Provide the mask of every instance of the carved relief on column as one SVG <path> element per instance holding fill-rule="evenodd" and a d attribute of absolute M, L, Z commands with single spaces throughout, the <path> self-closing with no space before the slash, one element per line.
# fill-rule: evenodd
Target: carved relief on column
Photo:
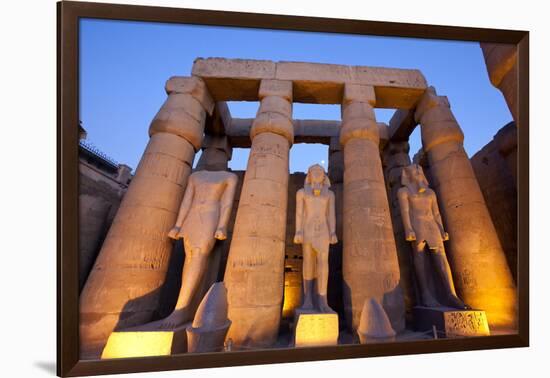
<path fill-rule="evenodd" d="M 351 331 L 358 328 L 362 308 L 366 299 L 374 298 L 382 304 L 390 319 L 393 328 L 398 332 L 404 330 L 404 303 L 402 290 L 399 284 L 400 276 L 397 254 L 379 150 L 379 129 L 375 119 L 373 107 L 375 103 L 374 89 L 368 86 L 346 85 L 344 90 L 342 127 L 339 140 L 344 147 L 344 186 L 343 225 L 344 247 L 343 251 L 344 301 L 347 324 Z"/>
<path fill-rule="evenodd" d="M 116 215 L 101 250 L 80 297 L 80 338 L 81 356 L 98 357 L 110 333 L 116 328 L 124 328 L 145 323 L 151 320 L 158 308 L 160 291 L 165 279 L 169 258 L 173 245 L 167 235 L 174 223 L 192 165 L 196 149 L 201 147 L 206 112 L 211 112 L 214 104 L 202 80 L 195 77 L 174 77 L 166 82 L 167 99 L 153 120 L 149 129 L 150 140 L 145 150 L 132 181 Z"/>
<path fill-rule="evenodd" d="M 401 278 L 400 282 L 403 289 L 408 322 L 412 316 L 412 309 L 416 303 L 415 300 L 416 295 L 415 292 L 412 256 L 412 251 L 410 245 L 406 240 L 402 221 L 397 192 L 401 186 L 401 181 L 402 169 L 412 163 L 409 154 L 409 144 L 406 140 L 397 142 L 389 141 L 383 151 L 382 156 L 384 169 L 384 173 L 390 206 L 394 235 L 396 243 Z"/>
<path fill-rule="evenodd" d="M 491 329 L 500 328 L 515 328 L 517 319 L 516 306 L 516 289 L 502 248 L 470 162 L 463 146 L 464 135 L 452 113 L 446 97 L 437 96 L 434 89 L 430 86 L 418 106 L 415 117 L 421 125 L 423 148 L 428 158 L 430 169 L 431 182 L 439 198 L 445 225 L 450 237 L 448 242 L 450 263 L 453 271 L 458 294 L 468 306 L 486 311 Z"/>
<path fill-rule="evenodd" d="M 228 169 L 228 161 L 231 160 L 232 152 L 232 148 L 229 143 L 227 136 L 222 136 L 206 135 L 202 147 L 202 152 L 196 167 L 197 170 L 220 171 Z"/>
<path fill-rule="evenodd" d="M 281 315 L 284 284 L 284 267 L 289 167 L 288 162 L 289 150 L 294 138 L 292 119 L 292 81 L 262 80 L 259 91 L 260 107 L 250 132 L 252 144 L 235 222 L 233 235 L 224 280 L 228 290 L 229 318 L 232 322 L 227 338 L 232 340 L 235 346 L 259 347 L 272 345 L 276 341 Z"/>

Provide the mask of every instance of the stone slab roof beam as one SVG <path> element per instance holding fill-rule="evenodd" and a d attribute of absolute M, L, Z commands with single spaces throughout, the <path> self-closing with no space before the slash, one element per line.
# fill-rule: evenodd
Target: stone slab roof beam
<path fill-rule="evenodd" d="M 293 85 L 293 101 L 299 103 L 340 104 L 344 94 L 344 84 L 353 84 L 373 86 L 376 97 L 376 108 L 403 108 L 408 109 L 414 107 L 420 97 L 424 92 L 427 86 L 426 80 L 419 70 L 358 66 L 296 62 L 276 62 L 264 60 L 256 60 L 213 58 L 197 58 L 193 64 L 192 75 L 201 77 L 205 82 L 215 101 L 258 101 L 258 91 L 261 80 L 272 79 L 292 81 Z"/>
<path fill-rule="evenodd" d="M 295 119 L 293 119 L 294 131 L 294 139 L 295 143 L 316 143 L 330 145 L 331 139 L 339 137 L 341 121 L 333 120 Z M 226 134 L 232 147 L 243 148 L 249 148 L 251 145 L 250 134 L 250 129 L 252 125 L 253 119 L 233 118 L 229 126 L 226 130 Z M 380 146 L 381 150 L 389 139 L 389 127 L 383 123 L 378 123 L 380 135 Z"/>
<path fill-rule="evenodd" d="M 390 120 L 389 124 L 388 135 L 389 139 L 395 142 L 408 141 L 410 136 L 416 127 L 417 123 L 414 117 L 414 109 L 398 109 L 394 114 Z"/>
<path fill-rule="evenodd" d="M 322 120 L 293 120 L 295 139 L 295 143 L 314 143 L 329 144 L 331 138 L 339 135 L 340 121 Z M 240 148 L 247 148 L 251 146 L 250 133 L 250 129 L 254 119 L 232 118 L 230 128 L 226 129 L 226 133 L 232 146 Z"/>

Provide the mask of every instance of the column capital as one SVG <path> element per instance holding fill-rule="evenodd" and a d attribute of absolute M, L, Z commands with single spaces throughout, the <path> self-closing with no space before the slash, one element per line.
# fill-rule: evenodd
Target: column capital
<path fill-rule="evenodd" d="M 378 145 L 380 140 L 380 135 L 379 126 L 375 119 L 374 111 L 372 107 L 369 103 L 355 101 L 343 106 L 342 126 L 340 132 L 340 143 L 344 146 L 350 139 L 357 138 L 370 140 Z"/>
<path fill-rule="evenodd" d="M 174 76 L 166 81 L 165 88 L 167 95 L 176 94 L 188 94 L 194 97 L 202 106 L 209 115 L 212 115 L 215 103 L 210 94 L 204 82 L 201 78 L 193 76 L 187 77 Z"/>
<path fill-rule="evenodd" d="M 450 108 L 450 105 L 447 97 L 437 95 L 433 87 L 429 87 L 424 94 L 417 107 L 415 114 L 415 119 L 421 126 L 421 130 L 423 149 L 427 152 L 438 145 L 450 142 L 462 144 L 464 139 L 464 135 Z"/>
<path fill-rule="evenodd" d="M 441 96 L 437 95 L 435 88 L 431 86 L 426 89 L 426 90 L 417 105 L 414 117 L 415 118 L 415 122 L 420 123 L 423 116 L 429 110 L 440 106 L 450 108 L 450 104 L 446 96 Z"/>
<path fill-rule="evenodd" d="M 252 140 L 258 135 L 262 133 L 270 132 L 284 137 L 288 140 L 289 144 L 293 144 L 294 140 L 294 133 L 293 124 L 291 119 L 280 114 L 281 113 L 268 112 L 260 113 L 255 119 L 250 130 L 250 137 Z"/>
<path fill-rule="evenodd" d="M 260 81 L 260 86 L 258 96 L 260 100 L 263 100 L 264 98 L 272 96 L 281 97 L 290 103 L 293 101 L 292 81 L 282 80 L 268 79 L 264 79 Z"/>
<path fill-rule="evenodd" d="M 367 103 L 371 105 L 371 106 L 375 106 L 376 102 L 376 98 L 374 88 L 373 86 L 346 83 L 344 86 L 344 93 L 342 103 L 344 107 L 349 104 L 353 102 L 358 102 Z"/>
<path fill-rule="evenodd" d="M 214 107 L 214 103 L 209 93 L 203 80 L 197 77 L 172 77 L 165 83 L 165 89 L 168 97 L 152 121 L 149 130 L 149 135 L 151 136 L 157 133 L 168 133 L 176 135 L 185 139 L 197 150 L 201 148 L 206 117 L 206 112 L 212 114 Z"/>
<path fill-rule="evenodd" d="M 250 132 L 250 138 L 253 140 L 259 134 L 268 132 L 283 136 L 288 140 L 289 144 L 293 144 L 294 140 L 294 126 L 292 120 L 292 81 L 264 79 L 260 82 L 259 97 L 261 100 L 257 115 L 253 122 Z"/>

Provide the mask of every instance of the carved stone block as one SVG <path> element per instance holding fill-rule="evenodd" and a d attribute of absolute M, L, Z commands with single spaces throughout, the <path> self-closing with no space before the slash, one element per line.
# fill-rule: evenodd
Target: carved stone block
<path fill-rule="evenodd" d="M 109 337 L 101 355 L 101 359 L 127 358 L 136 357 L 159 356 L 183 353 L 187 352 L 187 337 L 186 328 L 192 323 L 187 323 L 172 330 L 156 330 L 150 331 L 139 327 L 113 332 Z"/>
<path fill-rule="evenodd" d="M 336 313 L 308 313 L 297 310 L 295 314 L 295 346 L 298 347 L 324 346 L 337 345 L 339 333 L 338 316 Z"/>
<path fill-rule="evenodd" d="M 430 331 L 434 325 L 440 336 L 449 338 L 456 337 L 487 336 L 490 335 L 490 332 L 485 311 L 479 310 L 459 310 L 445 307 L 437 308 L 430 308 L 417 306 L 413 310 L 413 314 L 415 321 L 415 326 L 418 331 Z"/>

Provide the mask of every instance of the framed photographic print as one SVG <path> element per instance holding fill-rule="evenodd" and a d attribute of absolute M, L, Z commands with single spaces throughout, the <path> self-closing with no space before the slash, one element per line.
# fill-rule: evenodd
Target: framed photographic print
<path fill-rule="evenodd" d="M 287 16 L 62 1 L 58 9 L 58 376 L 71 376 L 469 350 L 528 346 L 528 129 L 528 32 L 518 31 Z"/>

